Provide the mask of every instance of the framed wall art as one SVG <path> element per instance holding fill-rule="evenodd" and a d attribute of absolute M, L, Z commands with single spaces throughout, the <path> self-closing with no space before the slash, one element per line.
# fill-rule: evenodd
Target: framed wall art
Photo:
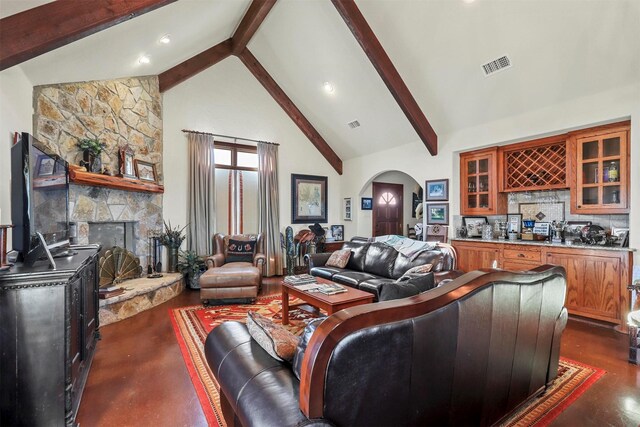
<path fill-rule="evenodd" d="M 426 191 L 426 201 L 448 201 L 448 187 L 449 179 L 441 179 L 439 180 L 427 180 L 425 185 Z"/>
<path fill-rule="evenodd" d="M 436 224 L 447 225 L 449 216 L 449 207 L 448 203 L 440 204 L 434 204 L 426 203 L 427 220 L 427 224 Z"/>
<path fill-rule="evenodd" d="M 291 174 L 291 189 L 292 223 L 296 224 L 301 223 L 327 223 L 327 177 L 319 176 L 296 174 Z"/>
<path fill-rule="evenodd" d="M 372 210 L 373 208 L 373 198 L 367 197 L 362 197 L 361 200 L 361 210 Z"/>
<path fill-rule="evenodd" d="M 157 182 L 157 178 L 156 165 L 152 163 L 135 159 L 134 162 L 136 175 L 140 180 L 152 182 Z"/>
<path fill-rule="evenodd" d="M 347 221 L 351 221 L 352 219 L 352 198 L 348 197 L 343 199 L 343 220 Z"/>

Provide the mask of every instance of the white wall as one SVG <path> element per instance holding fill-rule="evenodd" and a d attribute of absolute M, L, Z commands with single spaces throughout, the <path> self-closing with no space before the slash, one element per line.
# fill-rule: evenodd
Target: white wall
<path fill-rule="evenodd" d="M 0 212 L 0 224 L 11 224 L 10 197 L 10 180 L 11 176 L 10 157 L 10 150 L 13 140 L 14 131 L 32 133 L 32 85 L 19 66 L 15 66 L 0 72 Z M 11 240 L 9 236 L 8 249 L 11 250 Z"/>
<path fill-rule="evenodd" d="M 164 129 L 164 155 L 165 197 L 163 213 L 165 220 L 170 220 L 174 225 L 187 223 L 187 140 L 181 129 L 187 129 L 236 136 L 279 143 L 280 224 L 282 229 L 291 224 L 291 174 L 295 173 L 328 176 L 328 224 L 342 224 L 340 177 L 273 99 L 237 58 L 231 57 L 168 91 L 163 95 Z M 307 226 L 299 224 L 294 231 Z"/>
<path fill-rule="evenodd" d="M 355 196 L 373 175 L 392 169 L 402 170 L 420 182 L 430 179 L 448 178 L 450 182 L 450 216 L 459 214 L 459 152 L 486 146 L 502 145 L 605 123 L 620 121 L 630 118 L 632 122 L 631 139 L 631 150 L 632 166 L 640 159 L 640 83 L 573 100 L 530 112 L 439 136 L 439 154 L 435 157 L 430 156 L 422 142 L 413 142 L 384 151 L 346 161 L 344 165 L 343 188 L 343 197 Z M 640 248 L 640 168 L 631 166 L 631 185 L 630 246 Z M 352 235 L 360 230 L 359 219 L 356 215 L 354 221 L 346 223 L 345 234 Z M 640 256 L 636 252 L 635 257 L 636 264 L 640 263 Z"/>
<path fill-rule="evenodd" d="M 372 182 L 394 183 L 403 185 L 403 223 L 402 234 L 406 235 L 406 224 L 415 225 L 418 220 L 412 216 L 412 195 L 418 183 L 410 176 L 403 172 L 397 171 L 388 171 L 371 178 L 371 181 L 367 183 L 358 196 L 355 205 L 355 209 L 357 221 L 357 231 L 355 235 L 365 237 L 371 237 L 373 229 L 372 218 L 372 210 L 364 211 L 360 209 L 360 197 L 372 197 Z M 354 236 L 349 234 L 345 234 L 345 239 L 349 239 Z"/>

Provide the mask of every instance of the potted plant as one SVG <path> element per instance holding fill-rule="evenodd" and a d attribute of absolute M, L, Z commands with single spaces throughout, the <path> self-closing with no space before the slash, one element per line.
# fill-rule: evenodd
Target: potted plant
<path fill-rule="evenodd" d="M 167 258 L 167 271 L 171 273 L 177 272 L 178 254 L 179 248 L 186 237 L 183 233 L 187 226 L 181 228 L 178 226 L 172 229 L 171 223 L 168 224 L 164 222 L 164 231 L 159 238 L 160 243 L 167 248 L 168 253 Z"/>
<path fill-rule="evenodd" d="M 180 251 L 179 257 L 179 261 L 177 265 L 178 271 L 183 274 L 186 282 L 191 289 L 200 289 L 198 280 L 200 276 L 206 269 L 204 259 L 198 255 L 193 251 Z"/>
<path fill-rule="evenodd" d="M 78 146 L 83 152 L 83 161 L 84 165 L 89 172 L 101 173 L 102 164 L 100 159 L 100 155 L 106 147 L 105 143 L 101 143 L 98 139 L 92 139 L 86 138 L 78 141 Z"/>

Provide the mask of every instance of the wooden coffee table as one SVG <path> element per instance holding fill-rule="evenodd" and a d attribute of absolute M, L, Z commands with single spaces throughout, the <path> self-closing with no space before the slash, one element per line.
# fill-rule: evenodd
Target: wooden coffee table
<path fill-rule="evenodd" d="M 341 284 L 348 291 L 329 296 L 319 292 L 310 292 L 297 289 L 296 287 L 283 281 L 282 284 L 282 324 L 287 325 L 289 321 L 289 312 L 290 308 L 301 304 L 289 305 L 289 295 L 296 297 L 302 300 L 307 304 L 325 311 L 329 316 L 340 310 L 359 305 L 371 303 L 374 301 L 374 295 L 368 292 L 358 290 Z M 331 284 L 334 282 L 321 278 L 317 278 L 318 283 Z"/>

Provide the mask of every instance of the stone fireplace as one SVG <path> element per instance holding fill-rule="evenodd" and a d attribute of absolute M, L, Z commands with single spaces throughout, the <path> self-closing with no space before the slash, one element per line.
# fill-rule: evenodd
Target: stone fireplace
<path fill-rule="evenodd" d="M 111 175 L 119 171 L 119 149 L 128 144 L 134 152 L 135 159 L 155 163 L 158 176 L 158 183 L 162 185 L 162 106 L 157 77 L 149 76 L 113 80 L 84 82 L 39 86 L 34 87 L 34 113 L 33 122 L 34 136 L 52 152 L 59 155 L 71 164 L 78 165 L 83 156 L 77 145 L 78 141 L 85 138 L 96 138 L 106 146 L 100 157 L 103 165 Z M 141 265 L 146 267 L 148 252 L 147 237 L 150 231 L 162 230 L 162 194 L 139 191 L 132 191 L 85 185 L 77 185 L 71 182 L 69 194 L 69 220 L 75 224 L 75 239 L 79 244 L 100 243 L 107 249 L 112 246 L 114 241 L 128 244 L 127 248 L 140 257 Z M 99 237 L 91 236 L 101 227 L 112 227 L 112 231 Z M 117 232 L 116 240 L 108 234 Z"/>

